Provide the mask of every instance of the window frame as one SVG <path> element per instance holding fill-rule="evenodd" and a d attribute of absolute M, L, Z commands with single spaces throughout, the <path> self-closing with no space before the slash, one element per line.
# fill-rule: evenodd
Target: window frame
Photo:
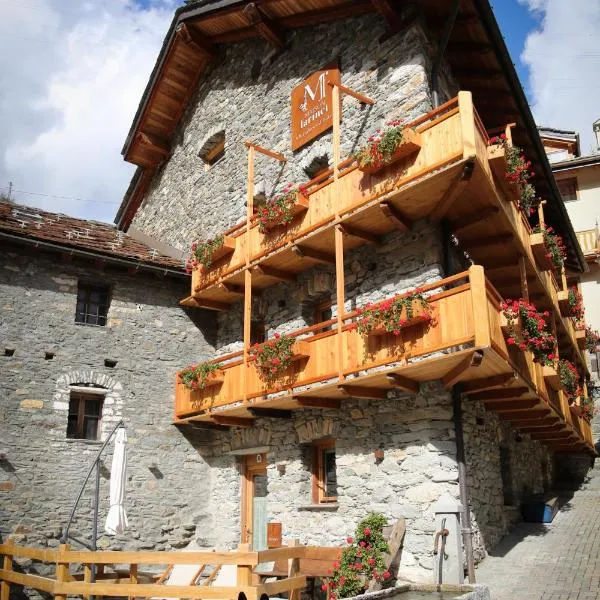
<path fill-rule="evenodd" d="M 110 308 L 111 298 L 111 287 L 108 285 L 95 284 L 84 281 L 78 281 L 76 297 L 75 323 L 78 325 L 105 327 L 108 322 L 108 313 Z M 97 303 L 99 311 L 94 315 L 88 311 L 91 304 L 90 295 L 95 292 L 101 296 Z M 85 293 L 84 303 L 82 312 L 78 310 L 81 292 Z M 91 322 L 87 319 L 95 315 L 96 323 Z M 105 311 L 100 311 L 101 306 L 105 308 Z M 81 313 L 84 320 L 78 318 Z"/>
<path fill-rule="evenodd" d="M 66 438 L 70 440 L 93 441 L 101 441 L 101 431 L 105 396 L 105 392 L 87 392 L 71 389 L 69 395 L 69 405 L 67 419 L 67 427 Z M 76 400 L 78 404 L 76 413 L 77 421 L 74 435 L 69 435 L 69 427 L 72 414 L 70 405 L 73 400 Z M 88 418 L 96 418 L 96 438 L 87 437 L 87 432 L 86 423 Z M 99 403 L 98 415 L 86 415 L 86 402 L 89 401 Z"/>
<path fill-rule="evenodd" d="M 312 446 L 312 462 L 311 485 L 312 504 L 330 504 L 337 503 L 338 499 L 337 492 L 335 496 L 326 496 L 325 455 L 327 451 L 333 448 L 335 453 L 335 439 L 326 439 L 314 442 Z M 336 489 L 337 487 L 337 464 L 336 466 Z"/>
<path fill-rule="evenodd" d="M 313 325 L 325 322 L 333 318 L 333 301 L 330 296 L 328 298 L 317 303 L 315 305 L 313 312 Z M 330 311 L 331 315 L 329 319 L 323 319 L 323 313 L 326 311 Z M 323 328 L 319 331 L 329 331 L 332 329 L 332 325 Z"/>
<path fill-rule="evenodd" d="M 260 344 L 265 342 L 267 339 L 267 333 L 265 321 L 261 319 L 251 319 L 250 328 L 250 341 L 251 345 L 256 343 Z"/>
<path fill-rule="evenodd" d="M 578 201 L 580 198 L 579 193 L 578 181 L 576 175 L 571 177 L 566 177 L 561 179 L 557 179 L 557 186 L 561 195 L 561 198 L 565 203 L 570 202 Z M 561 184 L 565 184 L 568 183 L 572 183 L 573 187 L 574 198 L 570 198 L 566 199 L 563 194 L 563 192 L 561 188 Z"/>

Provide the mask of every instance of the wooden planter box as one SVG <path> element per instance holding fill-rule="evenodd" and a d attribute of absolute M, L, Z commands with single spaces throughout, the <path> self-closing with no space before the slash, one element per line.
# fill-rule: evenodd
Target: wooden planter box
<path fill-rule="evenodd" d="M 305 341 L 299 340 L 300 341 L 295 341 L 291 349 L 292 351 L 292 356 L 291 361 L 295 362 L 302 359 L 310 357 L 310 343 Z"/>
<path fill-rule="evenodd" d="M 416 307 L 413 304 L 413 317 L 400 327 L 400 332 L 401 331 L 419 324 L 430 322 L 430 314 L 419 302 Z M 387 331 L 384 326 L 379 326 L 369 331 L 368 336 L 394 335 L 391 332 Z M 403 308 L 402 315 L 406 319 L 406 308 Z"/>
<path fill-rule="evenodd" d="M 515 200 L 517 203 L 520 196 L 520 190 L 518 184 L 510 183 L 506 178 L 506 172 L 507 166 L 504 147 L 500 145 L 488 146 L 488 158 L 489 164 L 497 182 L 507 199 Z"/>
<path fill-rule="evenodd" d="M 296 195 L 296 199 L 292 208 L 292 219 L 303 213 L 307 211 L 309 207 L 309 199 L 305 196 L 298 192 Z M 265 232 L 265 235 L 269 235 L 271 232 L 276 231 L 290 224 L 289 223 L 285 225 L 277 225 L 271 228 Z M 259 209 L 260 205 L 255 207 L 255 211 Z"/>
<path fill-rule="evenodd" d="M 222 384 L 224 381 L 224 371 L 221 369 L 217 369 L 208 375 L 204 385 L 204 389 L 193 390 L 189 390 L 190 394 L 202 394 L 206 389 Z M 189 388 L 185 388 L 186 390 Z"/>
<path fill-rule="evenodd" d="M 566 318 L 571 316 L 571 308 L 569 302 L 569 294 L 568 290 L 558 291 L 558 300 L 561 316 Z"/>
<path fill-rule="evenodd" d="M 503 312 L 500 315 L 500 326 L 503 334 L 505 338 L 510 336 L 511 333 L 507 317 L 506 317 Z M 522 327 L 521 318 L 519 315 L 516 320 L 513 321 L 513 326 L 516 331 L 519 331 Z"/>
<path fill-rule="evenodd" d="M 421 138 L 421 134 L 411 129 L 405 129 L 403 135 L 403 141 L 392 156 L 389 161 L 382 165 L 368 165 L 363 167 L 359 166 L 359 170 L 365 173 L 370 174 L 375 173 L 389 166 L 406 157 L 416 153 L 420 150 L 422 143 Z"/>
<path fill-rule="evenodd" d="M 585 330 L 581 329 L 576 329 L 575 333 L 577 344 L 581 350 L 584 350 L 586 346 L 586 334 Z"/>
<path fill-rule="evenodd" d="M 559 374 L 553 366 L 544 365 L 542 369 L 542 374 L 545 382 L 547 386 L 556 391 L 562 389 L 562 387 Z"/>
<path fill-rule="evenodd" d="M 530 235 L 530 242 L 533 254 L 540 270 L 544 271 L 553 270 L 554 268 L 554 264 L 551 259 L 546 256 L 549 253 L 545 243 L 543 233 L 534 233 Z"/>

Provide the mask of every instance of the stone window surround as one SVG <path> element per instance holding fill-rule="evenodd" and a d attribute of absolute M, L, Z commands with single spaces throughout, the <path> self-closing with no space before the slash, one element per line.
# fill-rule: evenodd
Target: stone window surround
<path fill-rule="evenodd" d="M 116 424 L 122 418 L 123 400 L 122 391 L 123 385 L 112 377 L 100 372 L 92 370 L 74 370 L 57 378 L 52 408 L 64 415 L 64 440 L 69 443 L 100 444 L 104 442 Z M 97 390 L 102 389 L 104 396 L 102 414 L 100 423 L 98 440 L 76 439 L 66 439 L 67 421 L 71 391 L 75 388 L 83 388 L 86 384 L 95 386 Z"/>

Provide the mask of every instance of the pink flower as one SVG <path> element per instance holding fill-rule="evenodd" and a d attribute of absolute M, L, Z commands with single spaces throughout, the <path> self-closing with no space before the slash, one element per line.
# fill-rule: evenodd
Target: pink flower
<path fill-rule="evenodd" d="M 383 579 L 387 580 L 388 579 L 391 577 L 391 573 L 389 571 L 385 571 L 382 575 Z"/>
<path fill-rule="evenodd" d="M 371 534 L 371 530 L 369 528 L 365 528 L 363 533 L 364 533 L 365 536 L 370 536 Z"/>
<path fill-rule="evenodd" d="M 280 339 L 281 335 L 279 333 L 275 333 L 274 335 L 275 339 Z"/>
<path fill-rule="evenodd" d="M 353 542 L 353 538 L 350 536 L 348 536 L 346 540 L 348 544 L 352 544 Z"/>

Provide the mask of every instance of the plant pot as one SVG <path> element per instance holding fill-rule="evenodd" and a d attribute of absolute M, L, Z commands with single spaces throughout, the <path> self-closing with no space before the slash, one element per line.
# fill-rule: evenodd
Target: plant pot
<path fill-rule="evenodd" d="M 421 138 L 421 134 L 411 129 L 405 129 L 403 133 L 403 140 L 394 153 L 386 163 L 379 165 L 367 165 L 362 167 L 358 167 L 361 172 L 369 174 L 375 173 L 389 166 L 406 157 L 416 153 L 420 150 L 422 143 Z"/>
<path fill-rule="evenodd" d="M 518 184 L 510 183 L 506 178 L 507 164 L 505 154 L 505 149 L 501 144 L 488 146 L 488 161 L 495 180 L 497 184 L 501 189 L 506 200 L 513 200 L 518 203 L 520 195 L 520 190 Z"/>
<path fill-rule="evenodd" d="M 585 330 L 581 329 L 577 329 L 579 330 L 575 330 L 575 335 L 578 347 L 582 350 L 584 350 L 586 346 L 586 334 Z"/>
<path fill-rule="evenodd" d="M 301 214 L 307 211 L 309 207 L 309 199 L 305 196 L 299 192 L 297 192 L 295 201 L 291 209 L 292 220 Z M 272 232 L 277 231 L 291 224 L 289 222 L 285 224 L 278 224 L 271 227 L 262 234 L 268 236 Z"/>
<path fill-rule="evenodd" d="M 201 394 L 207 389 L 222 384 L 224 381 L 224 371 L 221 369 L 217 369 L 208 375 L 206 379 L 204 384 L 204 388 L 196 390 L 188 390 L 194 394 Z"/>
<path fill-rule="evenodd" d="M 401 332 L 406 329 L 423 323 L 428 323 L 431 319 L 430 313 L 419 303 L 413 303 L 413 317 L 409 320 L 407 319 L 405 324 L 400 327 Z M 394 334 L 390 332 L 382 325 L 371 329 L 368 333 L 369 336 L 392 335 Z M 406 318 L 406 308 L 402 308 L 402 317 Z"/>
<path fill-rule="evenodd" d="M 560 381 L 560 377 L 556 370 L 554 366 L 544 365 L 542 369 L 542 374 L 545 382 L 547 386 L 556 391 L 562 389 L 562 385 Z"/>
<path fill-rule="evenodd" d="M 530 244 L 538 267 L 543 271 L 554 270 L 554 264 L 551 259 L 546 256 L 549 253 L 545 243 L 543 233 L 534 233 L 530 235 Z"/>

